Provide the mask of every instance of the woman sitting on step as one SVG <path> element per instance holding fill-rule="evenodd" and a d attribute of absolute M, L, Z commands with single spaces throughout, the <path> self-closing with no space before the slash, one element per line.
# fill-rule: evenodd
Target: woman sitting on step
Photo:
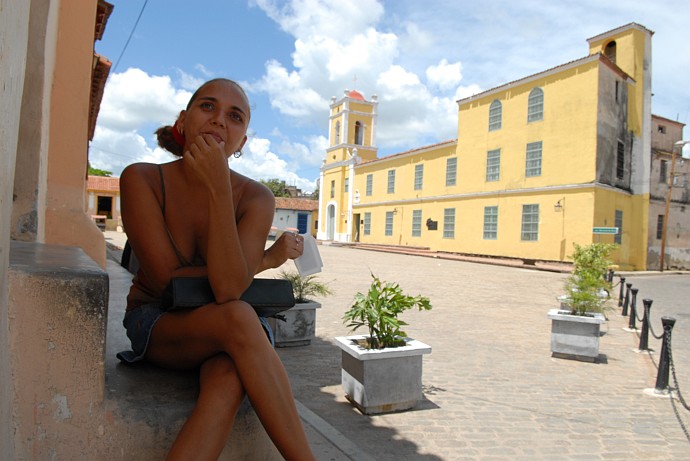
<path fill-rule="evenodd" d="M 194 409 L 169 451 L 168 460 L 213 460 L 218 458 L 230 433 L 235 415 L 246 393 L 268 434 L 282 455 L 289 460 L 307 460 L 314 459 L 296 409 L 285 369 L 267 337 L 272 335 L 265 319 L 259 318 L 252 307 L 239 299 L 257 273 L 275 263 L 264 257 L 264 247 L 274 214 L 274 197 L 267 187 L 232 170 L 227 163 L 231 155 L 238 155 L 245 142 L 250 115 L 249 101 L 241 87 L 231 80 L 217 79 L 204 83 L 193 95 L 186 109 L 180 113 L 173 127 L 163 127 L 157 131 L 160 145 L 181 158 L 162 165 L 139 163 L 127 166 L 120 179 L 123 220 L 132 249 L 141 265 L 127 297 L 127 310 L 124 323 L 134 351 L 119 355 L 126 361 L 145 360 L 168 369 L 200 369 L 200 393 Z M 161 305 L 162 293 L 173 277 L 208 276 L 216 302 L 191 310 L 165 311 Z M 293 236 L 281 243 L 301 252 L 301 237 Z"/>

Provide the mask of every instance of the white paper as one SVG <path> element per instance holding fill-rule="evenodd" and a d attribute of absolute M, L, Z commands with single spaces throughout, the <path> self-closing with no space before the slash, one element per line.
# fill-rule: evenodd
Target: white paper
<path fill-rule="evenodd" d="M 316 273 L 321 272 L 323 264 L 318 249 L 316 241 L 311 234 L 306 233 L 304 234 L 300 234 L 303 238 L 303 254 L 294 260 L 294 262 L 301 277 L 303 277 L 315 274 Z"/>

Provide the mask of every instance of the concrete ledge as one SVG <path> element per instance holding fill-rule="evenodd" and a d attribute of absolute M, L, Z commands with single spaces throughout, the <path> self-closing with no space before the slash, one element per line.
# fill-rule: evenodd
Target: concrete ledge
<path fill-rule="evenodd" d="M 12 392 L 10 398 L 13 415 L 15 459 L 84 459 L 92 441 L 98 438 L 99 425 L 97 421 L 104 394 L 104 369 L 103 362 L 108 292 L 108 275 L 90 258 L 80 248 L 13 241 L 10 246 L 9 286 L 9 331 L 11 383 Z"/>
<path fill-rule="evenodd" d="M 121 364 L 115 356 L 117 352 L 131 348 L 122 324 L 125 308 L 125 298 L 131 282 L 131 274 L 114 262 L 108 261 L 108 272 L 110 276 L 110 306 L 105 364 L 106 368 L 106 450 L 101 459 L 116 460 L 138 460 L 163 459 L 177 434 L 192 409 L 198 395 L 198 381 L 196 372 L 179 372 L 163 369 L 144 363 L 131 365 Z M 246 399 L 235 420 L 235 424 L 220 460 L 283 460 Z"/>

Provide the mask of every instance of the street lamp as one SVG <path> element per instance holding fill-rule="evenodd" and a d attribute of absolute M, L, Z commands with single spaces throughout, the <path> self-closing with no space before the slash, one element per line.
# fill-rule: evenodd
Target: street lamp
<path fill-rule="evenodd" d="M 681 141 L 674 142 L 671 152 L 671 166 L 665 206 L 665 210 L 663 220 L 661 245 L 660 262 L 660 271 L 663 272 L 664 268 L 665 247 L 669 210 L 671 199 L 672 190 L 675 178 L 675 155 L 674 151 L 676 147 L 680 147 L 682 156 L 682 147 L 686 144 L 690 143 L 690 141 Z"/>

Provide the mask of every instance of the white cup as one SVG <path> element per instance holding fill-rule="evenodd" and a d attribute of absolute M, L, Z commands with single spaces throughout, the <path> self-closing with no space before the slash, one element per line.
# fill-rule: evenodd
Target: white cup
<path fill-rule="evenodd" d="M 300 234 L 303 238 L 303 254 L 294 260 L 294 262 L 301 277 L 303 277 L 315 274 L 316 273 L 321 272 L 323 263 L 319 253 L 316 241 L 311 234 L 306 233 L 304 234 Z"/>

